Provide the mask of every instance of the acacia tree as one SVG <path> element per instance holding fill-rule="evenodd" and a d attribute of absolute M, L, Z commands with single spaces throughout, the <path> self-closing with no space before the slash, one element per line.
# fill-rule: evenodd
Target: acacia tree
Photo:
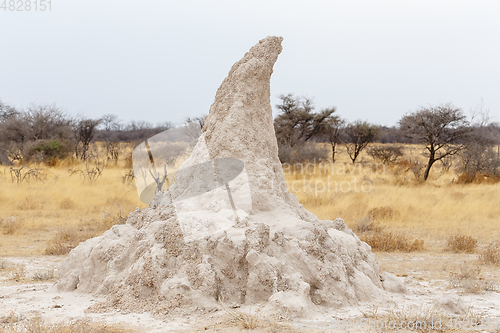
<path fill-rule="evenodd" d="M 335 162 L 335 158 L 337 146 L 341 141 L 345 131 L 346 125 L 346 121 L 338 116 L 328 117 L 324 122 L 323 130 L 324 136 L 327 139 L 331 146 L 332 152 L 332 162 Z"/>
<path fill-rule="evenodd" d="M 276 105 L 280 113 L 274 120 L 274 126 L 278 144 L 293 147 L 311 139 L 313 137 L 320 134 L 323 130 L 323 123 L 329 118 L 335 110 L 335 108 L 330 108 L 324 109 L 317 113 L 314 112 L 314 106 L 311 99 L 304 97 L 296 97 L 292 94 L 280 95 L 281 104 Z"/>
<path fill-rule="evenodd" d="M 348 155 L 354 164 L 361 151 L 367 147 L 369 143 L 373 142 L 379 134 L 380 130 L 378 126 L 371 124 L 366 121 L 358 120 L 348 125 L 345 129 L 345 133 L 347 142 L 346 146 Z"/>
<path fill-rule="evenodd" d="M 404 115 L 399 121 L 400 133 L 404 136 L 412 139 L 423 144 L 427 150 L 428 156 L 428 160 L 424 175 L 424 180 L 428 179 L 429 173 L 434 163 L 457 154 L 465 148 L 466 144 L 470 137 L 471 128 L 467 119 L 462 110 L 449 104 L 444 104 L 436 106 L 421 107 L 415 111 Z"/>
<path fill-rule="evenodd" d="M 280 112 L 278 116 L 274 119 L 274 127 L 279 150 L 279 157 L 281 161 L 286 163 L 310 161 L 321 161 L 327 154 L 324 147 L 306 143 L 312 139 L 318 139 L 324 136 L 325 122 L 332 117 L 335 108 L 328 108 L 315 112 L 312 100 L 306 97 L 296 97 L 292 94 L 280 95 L 281 103 L 276 106 Z"/>

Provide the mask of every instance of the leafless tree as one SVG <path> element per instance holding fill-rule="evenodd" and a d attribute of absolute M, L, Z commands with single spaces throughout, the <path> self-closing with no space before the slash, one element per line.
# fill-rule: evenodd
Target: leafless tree
<path fill-rule="evenodd" d="M 187 136 L 195 140 L 197 140 L 199 137 L 201 135 L 205 120 L 205 116 L 199 116 L 197 117 L 187 117 L 184 122 L 184 131 Z"/>
<path fill-rule="evenodd" d="M 428 179 L 429 173 L 434 163 L 443 159 L 457 154 L 465 148 L 465 144 L 470 139 L 471 129 L 469 122 L 461 109 L 455 107 L 450 104 L 444 104 L 436 106 L 422 107 L 405 115 L 399 120 L 400 133 L 404 136 L 416 140 L 424 145 L 428 154 L 428 162 L 423 176 L 424 181 Z"/>
<path fill-rule="evenodd" d="M 461 180 L 468 181 L 473 181 L 478 175 L 487 176 L 492 176 L 496 177 L 500 176 L 500 156 L 498 152 L 500 140 L 500 127 L 495 123 L 490 123 L 489 110 L 484 108 L 483 100 L 479 106 L 471 110 L 471 133 L 468 140 L 465 143 L 465 148 L 459 153 L 460 158 L 457 168 L 458 172 L 463 176 Z M 497 152 L 495 152 L 495 145 L 497 148 Z"/>
<path fill-rule="evenodd" d="M 76 140 L 75 153 L 77 158 L 79 158 L 84 161 L 87 159 L 87 153 L 89 149 L 92 140 L 96 132 L 97 127 L 100 123 L 102 119 L 94 119 L 82 117 L 75 122 L 74 132 Z"/>
<path fill-rule="evenodd" d="M 6 120 L 19 113 L 15 108 L 4 103 L 0 100 L 0 123 Z"/>
<path fill-rule="evenodd" d="M 104 130 L 108 132 L 111 131 L 120 131 L 123 127 L 117 115 L 111 114 L 105 114 L 101 119 L 101 124 Z"/>
<path fill-rule="evenodd" d="M 154 128 L 153 124 L 149 122 L 145 121 L 134 121 L 134 120 L 127 123 L 129 124 L 125 126 L 125 130 L 132 131 L 145 130 L 149 130 L 153 128 Z"/>
<path fill-rule="evenodd" d="M 26 110 L 3 113 L 4 116 L 0 122 L 0 144 L 1 148 L 10 160 L 20 160 L 29 159 L 33 154 L 33 149 L 37 147 L 42 146 L 51 141 L 57 141 L 63 143 L 69 143 L 72 138 L 71 126 L 73 121 L 62 111 L 54 105 L 30 105 Z"/>
<path fill-rule="evenodd" d="M 348 155 L 354 164 L 355 162 L 361 152 L 372 142 L 373 142 L 379 133 L 379 127 L 375 125 L 371 124 L 366 121 L 357 120 L 357 121 L 347 125 L 345 131 L 347 143 L 346 146 Z"/>
<path fill-rule="evenodd" d="M 173 123 L 169 121 L 163 121 L 165 122 L 158 123 L 154 128 L 158 129 L 159 131 L 163 131 L 171 129 L 175 127 Z"/>

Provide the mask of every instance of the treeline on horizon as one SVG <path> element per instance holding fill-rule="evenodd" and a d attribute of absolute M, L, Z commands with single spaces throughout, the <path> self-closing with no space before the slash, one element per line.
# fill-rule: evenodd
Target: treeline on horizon
<path fill-rule="evenodd" d="M 444 164 L 457 156 L 461 158 L 462 172 L 477 174 L 500 175 L 500 124 L 490 121 L 488 111 L 480 106 L 467 117 L 461 109 L 450 104 L 422 107 L 404 114 L 395 126 L 381 126 L 361 120 L 350 122 L 339 116 L 335 107 L 325 108 L 317 111 L 311 99 L 288 94 L 279 96 L 278 113 L 273 122 L 279 149 L 279 157 L 282 163 L 292 163 L 308 161 L 320 162 L 327 159 L 335 161 L 338 146 L 343 143 L 351 160 L 355 163 L 360 153 L 373 143 L 389 144 L 384 148 L 372 148 L 367 151 L 374 158 L 387 163 L 402 156 L 401 144 L 421 144 L 426 152 L 427 164 L 422 170 L 421 178 L 427 180 L 432 165 L 439 160 Z M 118 160 L 118 145 L 124 143 L 134 146 L 163 131 L 170 130 L 174 139 L 180 135 L 195 140 L 200 134 L 204 124 L 204 116 L 188 118 L 178 126 L 168 121 L 156 124 L 143 121 L 131 121 L 125 124 L 117 115 L 109 114 L 97 119 L 83 116 L 71 116 L 54 105 L 31 105 L 24 109 L 18 109 L 0 101 L 0 164 L 8 165 L 14 162 L 45 162 L 55 159 L 67 158 L 72 156 L 84 161 L 91 157 L 91 142 L 103 142 L 109 159 Z M 319 142 L 328 143 L 331 148 L 329 154 L 325 149 L 325 145 L 315 145 Z M 492 151 L 497 146 L 497 152 Z"/>

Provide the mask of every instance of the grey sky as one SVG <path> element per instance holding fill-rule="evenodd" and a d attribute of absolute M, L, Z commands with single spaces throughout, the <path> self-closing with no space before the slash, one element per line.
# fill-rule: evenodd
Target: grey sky
<path fill-rule="evenodd" d="M 218 87 L 234 62 L 240 59 L 249 48 L 267 35 L 284 36 L 284 49 L 277 62 L 271 83 L 273 105 L 278 102 L 277 95 L 290 92 L 313 97 L 318 108 L 336 106 L 340 115 L 350 120 L 365 119 L 379 124 L 392 125 L 406 112 L 423 105 L 451 102 L 467 111 L 480 104 L 482 97 L 494 120 L 500 121 L 500 1 L 408 1 L 404 0 L 380 1 L 357 0 L 333 1 L 237 1 L 81 0 L 52 0 L 52 12 L 13 12 L 0 10 L 0 100 L 22 108 L 30 103 L 55 103 L 72 114 L 83 113 L 94 118 L 109 113 L 117 114 L 123 120 L 173 121 L 180 122 L 186 117 L 207 113 Z"/>

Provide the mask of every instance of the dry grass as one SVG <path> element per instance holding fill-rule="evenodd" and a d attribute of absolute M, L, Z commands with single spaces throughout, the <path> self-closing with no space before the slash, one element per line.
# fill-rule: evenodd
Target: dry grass
<path fill-rule="evenodd" d="M 80 243 L 90 238 L 97 236 L 98 234 L 97 230 L 93 228 L 85 227 L 62 227 L 56 234 L 53 238 L 49 241 L 45 250 L 45 254 L 52 255 L 62 255 L 68 253 Z"/>
<path fill-rule="evenodd" d="M 364 153 L 360 157 L 365 164 L 352 165 L 342 149 L 335 163 L 324 163 L 302 167 L 285 165 L 284 170 L 289 189 L 307 209 L 314 213 L 321 219 L 343 218 L 351 229 L 355 230 L 360 219 L 371 216 L 376 225 L 387 231 L 405 233 L 415 238 L 428 240 L 434 242 L 445 242 L 450 236 L 467 233 L 474 236 L 481 243 L 486 243 L 500 238 L 500 207 L 493 198 L 500 198 L 500 184 L 477 183 L 469 184 L 456 184 L 457 175 L 452 169 L 445 171 L 439 163 L 433 167 L 428 181 L 424 183 L 420 182 L 409 168 L 417 161 L 421 164 L 425 163 L 420 147 L 413 145 L 405 145 L 405 153 L 412 158 L 408 165 L 383 166 L 378 164 Z"/>
<path fill-rule="evenodd" d="M 366 243 L 371 246 L 372 250 L 377 251 L 391 252 L 394 251 L 411 252 L 424 250 L 423 249 L 424 240 L 414 239 L 407 235 L 403 233 L 385 232 L 381 232 L 368 235 L 360 235 L 360 239 Z"/>
<path fill-rule="evenodd" d="M 382 231 L 384 229 L 374 221 L 373 217 L 369 216 L 363 218 L 358 221 L 357 225 L 353 229 L 356 233 L 361 234 L 372 232 L 378 233 Z"/>
<path fill-rule="evenodd" d="M 51 175 L 46 181 L 16 183 L 11 181 L 7 167 L 0 166 L 0 188 L 2 188 L 0 202 L 0 256 L 41 254 L 45 253 L 60 254 L 66 253 L 81 241 L 100 234 L 116 223 L 123 223 L 128 214 L 138 207 L 146 207 L 140 202 L 134 183 L 123 183 L 123 176 L 129 172 L 122 161 L 116 165 L 108 166 L 97 180 L 91 183 L 77 176 L 70 176 L 68 168 L 82 168 L 78 161 L 71 160 L 58 162 L 54 168 L 39 164 L 38 168 Z"/>
<path fill-rule="evenodd" d="M 254 313 L 247 313 L 240 311 L 236 311 L 227 309 L 226 311 L 239 323 L 241 324 L 244 329 L 252 329 L 252 330 L 257 328 L 261 325 L 262 319 L 260 315 L 260 309 L 259 309 Z"/>
<path fill-rule="evenodd" d="M 0 219 L 0 228 L 2 231 L 4 235 L 13 235 L 17 230 L 21 228 L 23 223 L 23 219 L 13 216 L 11 216 L 5 219 Z"/>
<path fill-rule="evenodd" d="M 0 261 L 0 269 L 5 274 L 6 280 L 12 283 L 23 283 L 55 281 L 57 277 L 54 269 L 48 268 L 43 269 L 32 272 L 29 272 L 24 265 L 18 265 L 10 263 L 5 261 Z"/>
<path fill-rule="evenodd" d="M 477 245 L 477 239 L 471 236 L 457 235 L 448 238 L 447 249 L 448 250 L 457 253 L 463 252 L 464 253 L 473 253 L 476 251 Z"/>
<path fill-rule="evenodd" d="M 464 261 L 463 265 L 461 265 L 459 269 L 455 270 L 450 273 L 450 285 L 454 288 L 459 288 L 463 289 L 467 293 L 472 293 L 476 294 L 485 291 L 497 291 L 498 287 L 491 281 L 486 278 L 482 275 L 480 267 L 469 262 Z"/>
<path fill-rule="evenodd" d="M 500 267 L 500 246 L 497 242 L 493 242 L 489 244 L 479 253 L 479 258 L 483 264 L 491 264 Z"/>
<path fill-rule="evenodd" d="M 376 250 L 390 250 L 411 251 L 423 249 L 420 240 L 425 239 L 427 245 L 445 241 L 451 236 L 467 233 L 483 244 L 500 238 L 500 207 L 493 198 L 500 198 L 500 184 L 456 184 L 457 174 L 451 169 L 447 172 L 439 165 L 434 166 L 428 182 L 422 184 L 410 169 L 413 165 L 425 163 L 420 146 L 404 145 L 406 157 L 394 165 L 376 164 L 374 160 L 363 152 L 360 157 L 361 164 L 353 165 L 341 146 L 336 163 L 309 164 L 302 167 L 284 165 L 285 176 L 290 190 L 307 209 L 322 219 L 343 218 L 348 226 L 363 237 Z M 110 163 L 104 170 L 101 176 L 93 182 L 88 182 L 76 175 L 70 176 L 68 169 L 82 169 L 81 163 L 73 159 L 56 162 L 52 168 L 44 165 L 33 166 L 48 175 L 46 180 L 17 183 L 11 181 L 7 167 L 0 166 L 0 255 L 26 255 L 48 253 L 63 254 L 86 238 L 100 234 L 114 223 L 122 223 L 126 216 L 137 207 L 146 207 L 139 200 L 134 182 L 129 179 L 131 147 L 122 147 L 119 164 Z"/>
<path fill-rule="evenodd" d="M 39 317 L 35 317 L 28 319 L 12 314 L 8 316 L 0 318 L 0 333 L 19 333 L 23 332 L 36 333 L 112 333 L 127 332 L 131 333 L 136 331 L 120 325 L 113 325 L 94 322 L 88 319 L 83 319 L 60 323 L 49 323 L 43 320 Z"/>
<path fill-rule="evenodd" d="M 245 330 L 251 330 L 256 332 L 277 333 L 295 333 L 304 332 L 303 330 L 299 330 L 289 324 L 289 319 L 281 317 L 279 319 L 270 317 L 263 317 L 260 313 L 260 308 L 253 312 L 248 313 L 241 310 L 226 308 L 225 311 L 230 315 L 231 320 L 219 323 L 213 326 L 220 328 L 225 327 L 234 329 L 242 327 Z M 204 328 L 208 330 L 208 327 Z M 240 330 L 236 331 L 240 333 Z"/>

